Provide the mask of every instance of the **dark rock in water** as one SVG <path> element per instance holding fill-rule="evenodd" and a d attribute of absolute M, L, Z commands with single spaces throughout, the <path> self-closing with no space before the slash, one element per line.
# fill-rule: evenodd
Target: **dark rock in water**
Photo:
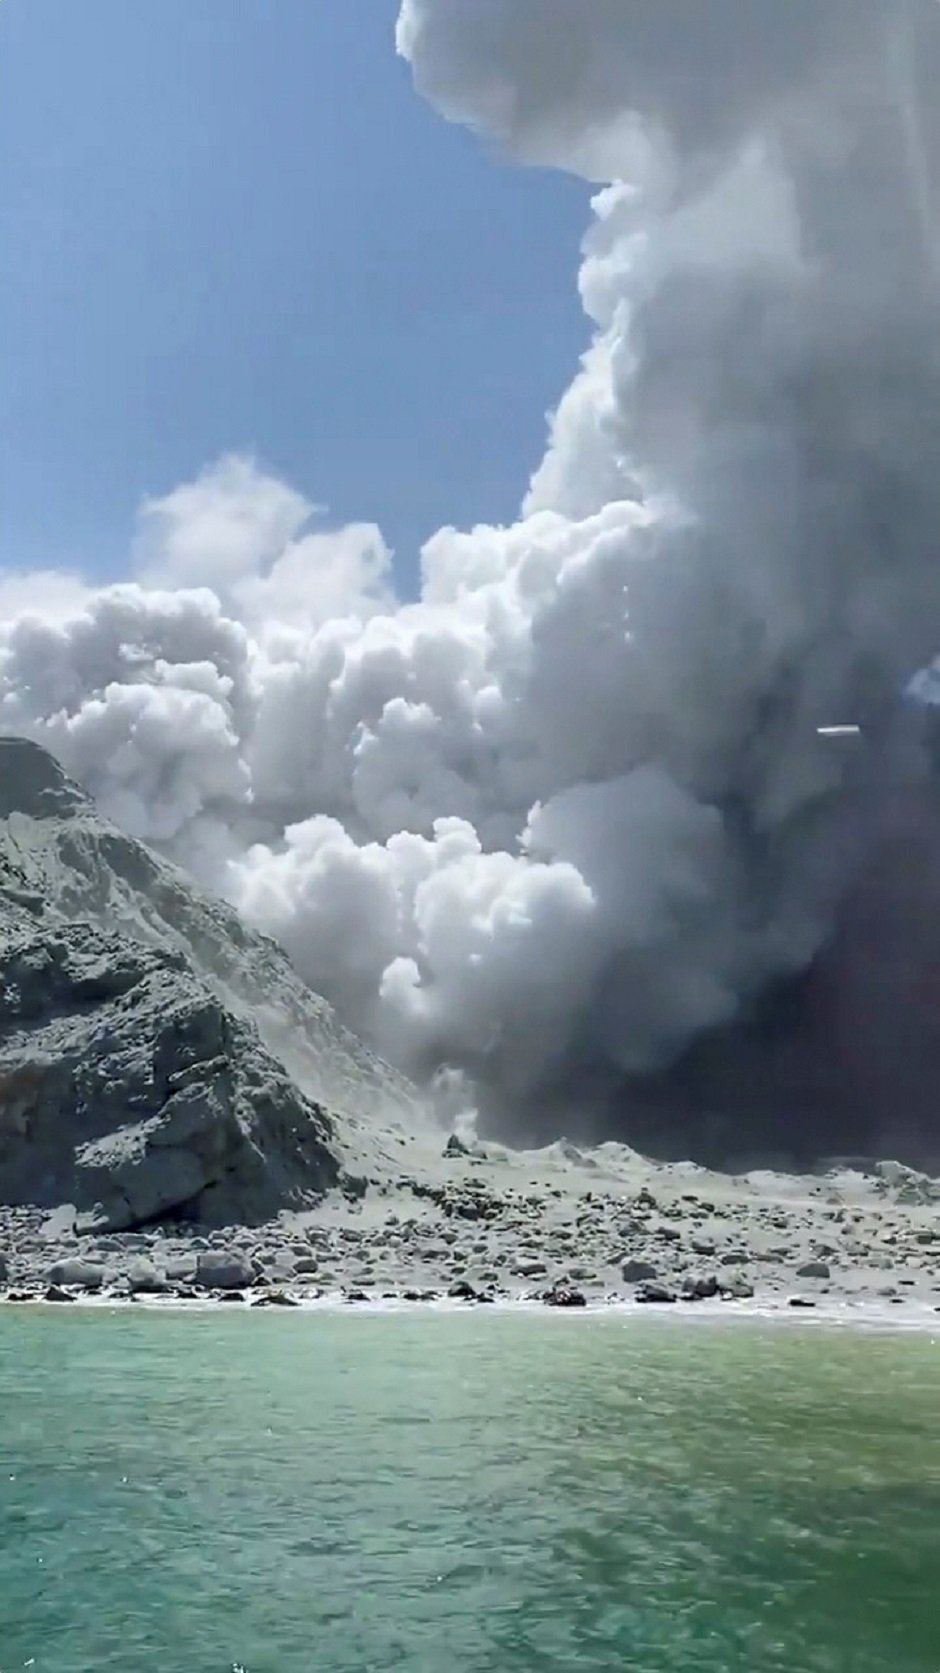
<path fill-rule="evenodd" d="M 224 1290 L 218 1292 L 214 1298 L 220 1302 L 244 1302 L 246 1299 L 244 1293 L 238 1290 Z"/>
<path fill-rule="evenodd" d="M 368 1302 L 370 1298 L 368 1294 L 364 1290 L 358 1289 L 353 1289 L 346 1292 L 343 1300 L 348 1304 L 356 1304 Z"/>
<path fill-rule="evenodd" d="M 677 1298 L 676 1292 L 664 1284 L 657 1282 L 647 1282 L 641 1284 L 635 1292 L 634 1298 L 637 1303 L 646 1304 L 671 1304 L 676 1302 Z"/>
<path fill-rule="evenodd" d="M 206 1290 L 242 1289 L 251 1286 L 254 1281 L 254 1270 L 249 1260 L 242 1254 L 207 1251 L 200 1254 L 197 1261 L 194 1280 L 197 1287 Z"/>
<path fill-rule="evenodd" d="M 459 1280 L 450 1286 L 447 1293 L 449 1298 L 472 1301 L 477 1298 L 477 1293 L 472 1284 L 465 1280 Z"/>
<path fill-rule="evenodd" d="M 657 1268 L 650 1263 L 641 1259 L 627 1259 L 622 1265 L 622 1277 L 625 1282 L 634 1284 L 656 1280 L 659 1276 Z"/>
<path fill-rule="evenodd" d="M 574 1309 L 587 1307 L 586 1299 L 582 1292 L 564 1284 L 557 1284 L 543 1294 L 542 1300 L 550 1307 L 565 1309 Z"/>
<path fill-rule="evenodd" d="M 281 1291 L 270 1291 L 255 1298 L 252 1304 L 256 1307 L 276 1307 L 297 1308 L 300 1304 L 297 1299 Z"/>
<path fill-rule="evenodd" d="M 7 1257 L 0 1251 L 0 1284 L 8 1283 L 9 1275 L 9 1265 Z"/>
<path fill-rule="evenodd" d="M 814 1309 L 817 1305 L 815 1300 L 802 1296 L 789 1297 L 788 1305 L 792 1308 L 799 1309 Z"/>
<path fill-rule="evenodd" d="M 445 1157 L 464 1157 L 470 1154 L 469 1149 L 456 1134 L 451 1134 L 448 1139 L 443 1152 Z"/>
<path fill-rule="evenodd" d="M 5 1300 L 12 1303 L 26 1303 L 33 1302 L 38 1299 L 37 1295 L 32 1291 L 18 1290 L 11 1290 L 6 1295 Z"/>
<path fill-rule="evenodd" d="M 693 1275 L 684 1280 L 682 1288 L 682 1295 L 683 1299 L 695 1301 L 716 1298 L 719 1293 L 719 1285 L 718 1280 L 713 1274 L 707 1275 Z"/>
<path fill-rule="evenodd" d="M 72 1302 L 75 1298 L 69 1291 L 57 1284 L 50 1284 L 45 1291 L 45 1300 L 49 1302 Z"/>
<path fill-rule="evenodd" d="M 830 1267 L 826 1262 L 819 1260 L 812 1260 L 797 1269 L 797 1276 L 802 1278 L 827 1279 L 831 1276 Z"/>
<path fill-rule="evenodd" d="M 101 1289 L 106 1277 L 106 1267 L 78 1258 L 57 1261 L 50 1269 L 47 1276 L 50 1286 L 63 1286 L 90 1291 L 96 1291 Z"/>
<path fill-rule="evenodd" d="M 722 1281 L 720 1286 L 722 1298 L 729 1300 L 741 1300 L 753 1298 L 755 1292 L 753 1284 L 743 1276 L 734 1276 Z"/>

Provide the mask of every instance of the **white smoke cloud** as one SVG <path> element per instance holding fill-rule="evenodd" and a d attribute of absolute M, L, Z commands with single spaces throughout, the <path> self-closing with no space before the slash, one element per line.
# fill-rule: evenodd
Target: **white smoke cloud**
<path fill-rule="evenodd" d="M 375 524 L 352 525 L 326 533 L 308 531 L 310 522 L 321 510 L 250 458 L 230 454 L 165 496 L 146 498 L 140 510 L 133 550 L 134 567 L 141 582 L 148 587 L 211 588 L 225 607 L 239 619 L 263 627 L 300 618 L 308 629 L 350 611 L 359 617 L 394 601 L 390 582 L 391 554 Z"/>
<path fill-rule="evenodd" d="M 23 577 L 0 585 L 0 724 L 44 738 L 121 823 L 187 862 L 284 943 L 303 973 L 400 1065 L 425 1078 L 469 1076 L 503 1116 L 582 1076 L 593 1083 L 667 1062 L 701 1031 L 730 1018 L 772 977 L 804 967 L 825 935 L 857 832 L 843 757 L 817 739 L 819 723 L 877 715 L 940 638 L 940 300 L 936 256 L 940 14 L 931 0 L 403 0 L 397 38 L 421 90 L 448 116 L 492 134 L 518 158 L 575 171 L 599 185 L 579 283 L 596 338 L 553 420 L 547 448 L 514 527 L 439 531 L 424 548 L 421 598 L 395 600 L 389 551 L 374 526 L 311 527 L 317 508 L 251 459 L 230 456 L 141 510 L 131 584 L 95 591 L 62 579 L 32 606 Z"/>
<path fill-rule="evenodd" d="M 317 509 L 274 475 L 263 472 L 249 458 L 227 456 L 186 484 L 161 497 L 148 497 L 140 509 L 134 555 L 141 581 L 159 586 L 210 587 L 224 595 L 275 562 Z"/>

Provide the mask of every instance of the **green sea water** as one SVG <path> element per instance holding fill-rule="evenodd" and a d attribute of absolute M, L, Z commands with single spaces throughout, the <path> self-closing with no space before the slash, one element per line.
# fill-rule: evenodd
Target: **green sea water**
<path fill-rule="evenodd" d="M 626 1669 L 633 1673 L 937 1673 L 940 1668 L 940 1345 L 925 1336 L 877 1336 L 814 1328 L 500 1313 L 408 1314 L 6 1310 L 0 1311 L 0 1671 L 48 1673 L 432 1673 Z"/>

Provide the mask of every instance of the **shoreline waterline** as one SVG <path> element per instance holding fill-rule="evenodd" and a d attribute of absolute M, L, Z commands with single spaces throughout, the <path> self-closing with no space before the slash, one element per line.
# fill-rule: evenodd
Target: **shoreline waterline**
<path fill-rule="evenodd" d="M 484 1316 L 565 1320 L 583 1323 L 608 1320 L 678 1324 L 754 1326 L 764 1324 L 799 1329 L 825 1329 L 883 1335 L 909 1334 L 940 1337 L 940 1308 L 911 1302 L 903 1310 L 865 1302 L 802 1300 L 795 1306 L 777 1301 L 678 1301 L 667 1304 L 648 1304 L 625 1298 L 591 1300 L 581 1307 L 554 1306 L 536 1297 L 499 1297 L 484 1304 L 442 1296 L 413 1302 L 399 1296 L 351 1300 L 340 1291 L 316 1297 L 295 1296 L 283 1303 L 265 1303 L 256 1298 L 224 1301 L 217 1297 L 105 1296 L 78 1292 L 66 1302 L 38 1296 L 16 1301 L 0 1296 L 0 1313 L 27 1314 L 38 1309 L 47 1312 L 132 1313 L 172 1316 L 207 1314 L 323 1315 L 373 1318 L 379 1316 L 407 1318 Z"/>

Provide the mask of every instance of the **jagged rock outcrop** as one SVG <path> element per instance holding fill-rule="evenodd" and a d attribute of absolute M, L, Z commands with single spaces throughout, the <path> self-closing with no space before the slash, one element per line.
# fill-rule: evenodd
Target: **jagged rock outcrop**
<path fill-rule="evenodd" d="M 75 1206 L 81 1226 L 115 1230 L 179 1219 L 208 1224 L 263 1221 L 285 1206 L 308 1202 L 341 1180 L 351 1131 L 366 1118 L 405 1118 L 411 1107 L 411 1090 L 338 1024 L 327 1004 L 306 989 L 275 944 L 246 930 L 232 910 L 202 894 L 182 874 L 99 818 L 89 800 L 45 751 L 24 739 L 0 739 L 0 1203 Z M 303 1080 L 300 1085 L 271 1041 L 282 1042 Z"/>

